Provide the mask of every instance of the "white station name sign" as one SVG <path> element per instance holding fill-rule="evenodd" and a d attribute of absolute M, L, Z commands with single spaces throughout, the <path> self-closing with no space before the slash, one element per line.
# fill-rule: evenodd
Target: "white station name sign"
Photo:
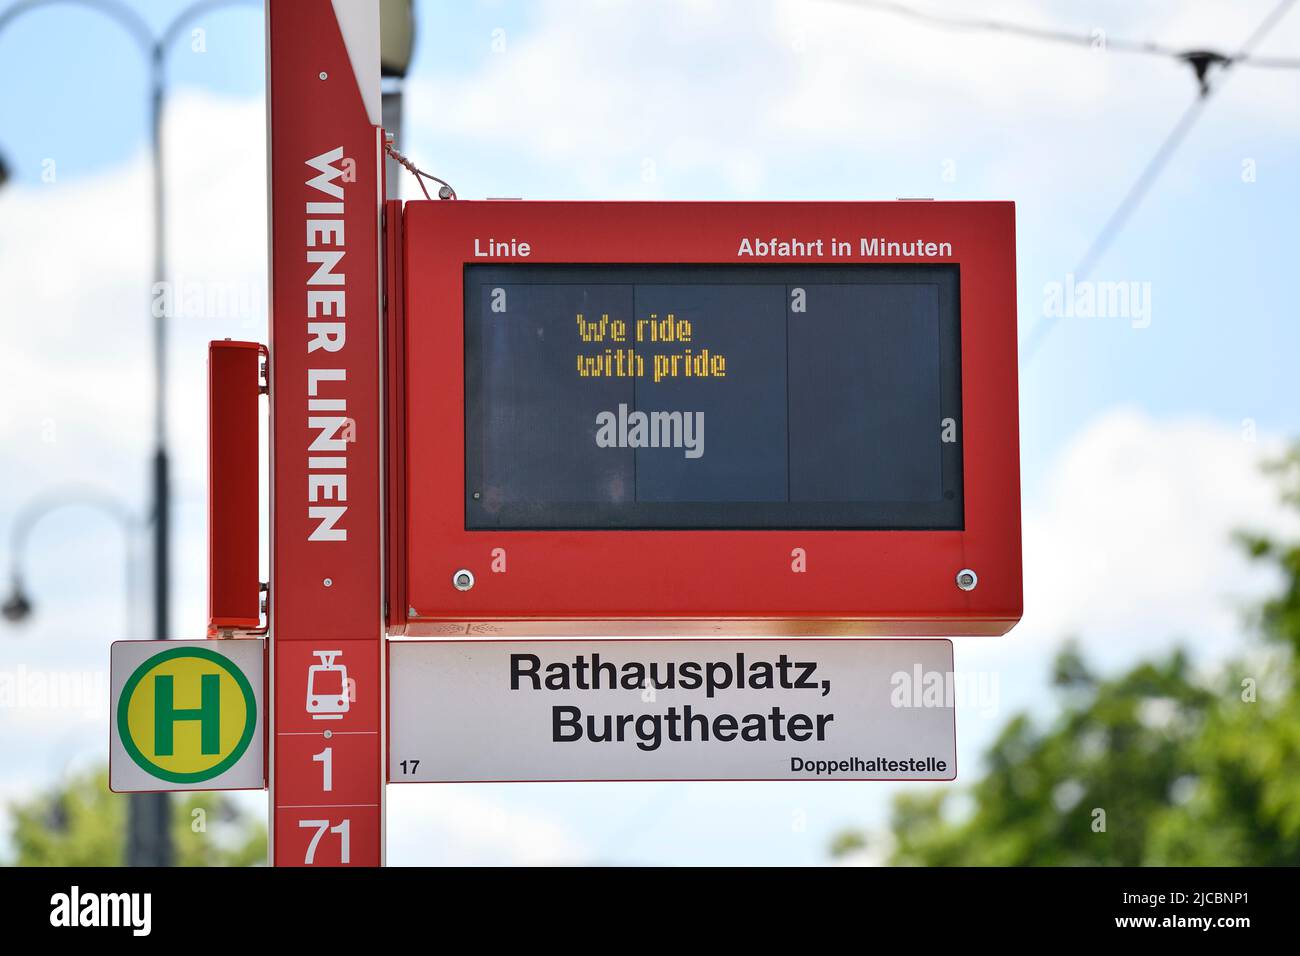
<path fill-rule="evenodd" d="M 576 781 L 593 780 L 951 780 L 956 778 L 955 719 L 951 696 L 931 689 L 952 686 L 952 644 L 946 640 L 834 640 L 816 641 L 392 641 L 389 650 L 390 718 L 389 779 L 393 782 Z"/>

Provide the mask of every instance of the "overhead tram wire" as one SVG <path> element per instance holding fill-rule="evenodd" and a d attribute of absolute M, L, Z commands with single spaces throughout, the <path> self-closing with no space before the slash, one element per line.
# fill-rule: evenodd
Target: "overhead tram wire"
<path fill-rule="evenodd" d="M 1138 41 L 1093 34 L 1082 34 L 1051 28 L 978 17 L 968 17 L 914 6 L 895 0 L 836 0 L 844 5 L 891 14 L 932 26 L 957 31 L 996 33 L 1022 38 L 1108 51 L 1155 56 L 1191 63 L 1195 67 L 1194 58 L 1207 54 L 1225 65 L 1235 64 L 1274 69 L 1300 69 L 1300 58 L 1278 57 L 1254 57 L 1245 46 L 1235 56 L 1227 56 L 1209 51 L 1191 50 L 1153 41 Z"/>
<path fill-rule="evenodd" d="M 1211 96 L 1221 88 L 1223 81 L 1213 84 L 1208 83 L 1202 70 L 1198 69 L 1201 92 L 1185 111 L 1134 182 L 1079 261 L 1072 273 L 1076 282 L 1086 278 L 1149 190 L 1178 146 L 1200 117 Z M 1249 36 L 1235 56 L 1222 58 L 1221 64 L 1225 69 L 1234 63 L 1250 61 L 1250 53 L 1272 30 L 1296 0 L 1281 0 Z M 1040 317 L 1026 337 L 1020 360 L 1021 368 L 1027 367 L 1038 353 L 1051 330 L 1059 323 Z"/>
<path fill-rule="evenodd" d="M 1147 164 L 1072 271 L 1075 283 L 1084 280 L 1113 240 L 1146 193 L 1173 153 L 1199 118 L 1208 102 L 1210 93 L 1216 88 L 1211 87 L 1206 94 L 1198 95 L 1185 111 Z M 1028 365 L 1036 355 L 1056 322 L 1040 316 L 1025 338 L 1019 363 L 1022 369 Z"/>
<path fill-rule="evenodd" d="M 1236 64 L 1268 69 L 1300 69 L 1300 57 L 1256 57 L 1252 51 L 1272 30 L 1293 4 L 1295 0 L 1282 0 L 1260 23 L 1235 54 L 1229 55 L 1206 49 L 1183 49 L 1152 41 L 1136 41 L 1064 31 L 984 18 L 971 18 L 918 8 L 895 0 L 838 0 L 857 8 L 888 13 L 940 28 L 1003 34 L 1027 39 L 1135 54 L 1158 56 L 1179 61 L 1192 68 L 1199 87 L 1198 96 L 1188 107 L 1134 182 L 1072 272 L 1076 281 L 1087 276 L 1144 197 L 1172 155 L 1202 114 L 1208 99 L 1222 84 L 1215 85 L 1210 82 L 1211 69 L 1225 70 Z M 1020 362 L 1022 368 L 1029 364 L 1056 323 L 1040 318 L 1025 339 Z"/>

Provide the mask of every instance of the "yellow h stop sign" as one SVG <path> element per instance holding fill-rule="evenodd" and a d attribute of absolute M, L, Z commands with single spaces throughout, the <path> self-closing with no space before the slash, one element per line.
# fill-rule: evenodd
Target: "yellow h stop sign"
<path fill-rule="evenodd" d="M 190 644 L 168 648 L 143 660 L 128 677 L 117 699 L 116 730 L 126 753 L 139 768 L 159 780 L 180 784 L 194 784 L 213 779 L 233 767 L 247 751 L 257 729 L 257 694 L 241 669 L 225 655 L 205 647 Z"/>

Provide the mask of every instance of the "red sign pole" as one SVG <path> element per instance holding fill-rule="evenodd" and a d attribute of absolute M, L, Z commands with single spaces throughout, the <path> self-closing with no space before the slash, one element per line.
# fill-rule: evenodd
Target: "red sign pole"
<path fill-rule="evenodd" d="M 271 420 L 270 745 L 270 854 L 273 865 L 380 865 L 383 861 L 384 722 L 382 481 L 380 243 L 383 137 L 380 123 L 379 12 L 373 0 L 298 0 L 267 4 L 271 282 L 270 381 Z"/>

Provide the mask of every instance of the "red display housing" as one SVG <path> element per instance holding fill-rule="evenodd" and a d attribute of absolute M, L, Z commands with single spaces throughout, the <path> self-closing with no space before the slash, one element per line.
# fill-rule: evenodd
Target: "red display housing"
<path fill-rule="evenodd" d="M 258 629 L 261 623 L 259 569 L 259 445 L 261 364 L 268 350 L 260 343 L 224 340 L 209 343 L 209 633 Z"/>
<path fill-rule="evenodd" d="M 405 482 L 390 490 L 390 535 L 406 561 L 390 561 L 390 570 L 404 577 L 387 589 L 406 605 L 389 607 L 389 632 L 413 635 L 942 635 L 1006 633 L 1022 616 L 1022 591 L 1018 427 L 1014 206 L 1008 202 L 869 202 L 707 203 L 433 201 L 406 203 L 402 225 L 402 310 L 388 308 L 405 332 L 387 339 L 405 355 L 390 355 L 389 433 L 390 466 Z M 964 526 L 962 530 L 465 530 L 464 267 L 487 262 L 569 264 L 956 264 L 959 269 Z M 849 239 L 851 255 L 740 256 L 742 238 Z M 858 237 L 880 237 L 918 255 L 861 255 Z M 528 256 L 482 257 L 487 241 L 528 243 Z M 474 574 L 473 588 L 458 590 L 452 577 L 463 569 Z M 964 569 L 976 572 L 977 586 L 964 591 L 955 580 Z M 388 232 L 397 227 L 390 204 Z"/>

